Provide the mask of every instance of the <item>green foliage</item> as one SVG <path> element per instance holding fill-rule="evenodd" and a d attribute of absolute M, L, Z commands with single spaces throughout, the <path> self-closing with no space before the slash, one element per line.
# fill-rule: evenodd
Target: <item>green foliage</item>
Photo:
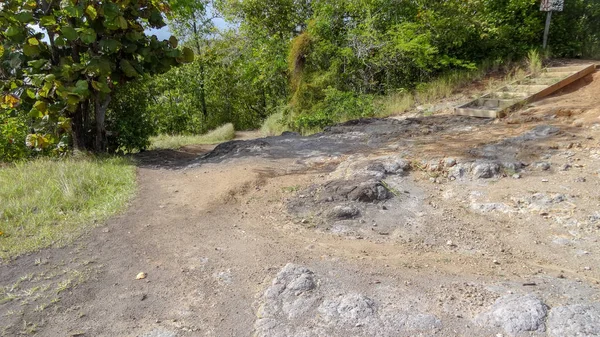
<path fill-rule="evenodd" d="M 25 139 L 28 133 L 27 120 L 18 114 L 10 113 L 6 110 L 0 110 L 0 162 L 9 162 L 25 158 L 29 156 L 30 152 L 25 143 Z"/>
<path fill-rule="evenodd" d="M 108 150 L 112 153 L 131 153 L 146 149 L 150 144 L 149 137 L 154 134 L 154 119 L 148 108 L 148 91 L 147 78 L 142 78 L 120 87 L 115 93 L 107 111 L 107 116 L 106 125 L 108 136 Z"/>
<path fill-rule="evenodd" d="M 104 151 L 106 143 L 104 125 L 105 113 L 113 91 L 120 85 L 144 74 L 161 73 L 180 63 L 189 61 L 190 50 L 175 50 L 173 41 L 159 41 L 154 37 L 149 37 L 144 34 L 145 27 L 159 28 L 165 25 L 161 13 L 169 9 L 165 4 L 157 1 L 136 0 L 132 1 L 67 0 L 59 1 L 8 0 L 3 2 L 0 17 L 1 54 L 0 59 L 0 91 L 3 97 L 12 96 L 18 99 L 17 103 L 8 108 L 35 119 L 32 132 L 28 137 L 28 145 L 44 152 L 50 148 L 60 152 L 66 151 L 71 131 L 75 133 L 74 142 L 80 148 L 90 148 L 93 142 L 96 151 Z M 94 140 L 85 139 L 86 131 L 92 124 L 93 118 L 96 131 Z M 40 30 L 31 29 L 36 24 Z"/>
<path fill-rule="evenodd" d="M 121 210 L 132 196 L 135 189 L 135 169 L 127 159 L 117 158 L 71 157 L 63 160 L 41 159 L 17 163 L 0 169 L 0 248 L 0 259 L 5 259 L 52 245 L 63 245 L 75 238 L 85 229 Z"/>
<path fill-rule="evenodd" d="M 375 116 L 375 108 L 372 95 L 360 95 L 345 91 L 341 91 L 330 87 L 324 90 L 325 95 L 323 99 L 312 107 L 311 113 L 305 113 L 295 117 L 293 123 L 294 128 L 305 133 L 309 133 L 316 129 L 321 129 L 336 122 L 341 122 L 353 119 L 371 117 Z"/>

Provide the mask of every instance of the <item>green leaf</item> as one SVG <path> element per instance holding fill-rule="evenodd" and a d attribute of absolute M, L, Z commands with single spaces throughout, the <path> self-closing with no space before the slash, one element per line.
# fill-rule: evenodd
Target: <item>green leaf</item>
<path fill-rule="evenodd" d="M 105 58 L 101 58 L 98 62 L 98 68 L 100 72 L 100 75 L 107 76 L 111 74 L 112 72 L 113 67 L 113 63 L 109 61 L 109 60 Z"/>
<path fill-rule="evenodd" d="M 33 108 L 34 108 L 43 113 L 47 112 L 47 103 L 46 103 L 43 101 L 36 101 L 38 102 L 34 103 Z"/>
<path fill-rule="evenodd" d="M 49 60 L 43 59 L 36 59 L 38 60 L 33 60 L 28 62 L 28 65 L 34 68 L 34 69 L 38 69 L 43 67 L 48 61 Z"/>
<path fill-rule="evenodd" d="M 96 33 L 93 29 L 89 28 L 86 28 L 81 30 L 81 35 L 80 37 L 82 42 L 87 43 L 85 44 L 90 44 L 96 41 Z"/>
<path fill-rule="evenodd" d="M 107 84 L 97 81 L 92 81 L 92 87 L 97 91 L 104 93 L 110 93 L 111 91 Z"/>
<path fill-rule="evenodd" d="M 126 33 L 126 38 L 131 41 L 137 41 L 143 38 L 143 33 L 135 31 L 131 31 Z"/>
<path fill-rule="evenodd" d="M 111 54 L 117 51 L 121 44 L 117 41 L 112 39 L 104 39 L 99 42 L 99 45 L 101 49 L 101 50 L 108 54 Z"/>
<path fill-rule="evenodd" d="M 83 16 L 83 10 L 81 7 L 77 6 L 68 6 L 64 8 L 64 10 L 68 16 L 74 18 L 79 18 Z"/>
<path fill-rule="evenodd" d="M 189 63 L 194 61 L 194 57 L 195 57 L 194 53 L 190 48 L 186 47 L 184 47 L 182 51 L 183 51 L 183 59 L 185 63 Z"/>
<path fill-rule="evenodd" d="M 95 20 L 97 16 L 97 12 L 95 8 L 91 5 L 88 5 L 85 10 L 85 13 L 93 20 Z"/>
<path fill-rule="evenodd" d="M 54 16 L 43 16 L 40 20 L 40 25 L 45 27 L 52 26 L 56 24 L 56 20 Z"/>
<path fill-rule="evenodd" d="M 0 56 L 1 58 L 4 54 L 4 48 L 1 44 L 0 46 Z"/>
<path fill-rule="evenodd" d="M 64 37 L 68 40 L 71 41 L 75 40 L 79 37 L 76 31 L 73 27 L 69 26 L 63 26 L 65 27 L 61 27 L 61 32 Z"/>
<path fill-rule="evenodd" d="M 34 99 L 35 99 L 36 95 L 35 91 L 31 89 L 27 88 L 26 90 L 26 94 L 29 98 Z"/>
<path fill-rule="evenodd" d="M 18 35 L 20 32 L 21 34 L 21 29 L 18 27 L 14 26 L 10 26 L 5 30 L 4 35 L 7 37 L 12 37 Z"/>
<path fill-rule="evenodd" d="M 43 113 L 38 110 L 34 108 L 32 108 L 29 113 L 29 116 L 33 118 L 41 118 L 45 115 Z"/>
<path fill-rule="evenodd" d="M 168 49 L 165 54 L 169 57 L 172 58 L 177 58 L 181 56 L 182 56 L 182 52 L 180 50 L 176 49 Z"/>
<path fill-rule="evenodd" d="M 80 96 L 86 96 L 89 94 L 88 83 L 86 80 L 80 80 L 76 82 L 76 85 L 74 89 L 72 91 Z"/>
<path fill-rule="evenodd" d="M 116 22 L 119 28 L 123 29 L 124 30 L 128 28 L 128 24 L 126 19 L 122 16 L 118 16 L 120 17 L 117 17 Z"/>
<path fill-rule="evenodd" d="M 39 46 L 34 46 L 26 44 L 27 45 L 23 45 L 23 52 L 26 56 L 31 57 L 39 55 L 40 51 L 38 47 Z"/>
<path fill-rule="evenodd" d="M 77 95 L 68 95 L 67 98 L 67 104 L 72 105 L 74 105 L 80 102 L 81 98 Z"/>
<path fill-rule="evenodd" d="M 27 42 L 28 44 L 33 46 L 37 46 L 39 45 L 39 41 L 34 37 L 32 37 L 27 40 Z"/>
<path fill-rule="evenodd" d="M 122 59 L 119 64 L 120 68 L 127 77 L 137 77 L 138 75 L 138 73 L 132 65 L 128 60 Z"/>
<path fill-rule="evenodd" d="M 41 97 L 48 97 L 49 93 L 53 86 L 52 82 L 46 82 L 38 92 Z"/>
<path fill-rule="evenodd" d="M 23 23 L 29 23 L 33 21 L 33 15 L 31 11 L 24 11 L 15 15 L 15 18 L 19 21 Z"/>
<path fill-rule="evenodd" d="M 169 42 L 172 48 L 177 48 L 178 44 L 178 41 L 176 37 L 172 35 L 171 37 L 170 35 Z"/>
<path fill-rule="evenodd" d="M 67 41 L 65 37 L 61 36 L 58 36 L 55 40 L 55 45 L 58 46 L 63 47 L 67 45 Z"/>

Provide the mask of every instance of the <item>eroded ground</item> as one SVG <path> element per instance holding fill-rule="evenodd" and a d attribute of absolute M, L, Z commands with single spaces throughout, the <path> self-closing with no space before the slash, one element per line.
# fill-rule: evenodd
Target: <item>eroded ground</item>
<path fill-rule="evenodd" d="M 262 139 L 229 142 L 214 149 L 201 147 L 140 155 L 139 194 L 128 211 L 82 237 L 74 245 L 24 256 L 0 266 L 0 333 L 5 335 L 74 336 L 426 336 L 600 336 L 600 178 L 600 72 L 568 89 L 498 121 L 445 115 L 426 117 L 355 121 L 329 128 L 324 133 L 305 138 L 292 134 Z M 135 280 L 139 272 L 147 273 L 146 279 Z"/>

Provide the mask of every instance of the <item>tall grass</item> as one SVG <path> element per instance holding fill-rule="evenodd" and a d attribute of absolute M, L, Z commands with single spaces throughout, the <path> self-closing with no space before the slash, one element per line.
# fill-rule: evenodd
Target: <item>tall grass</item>
<path fill-rule="evenodd" d="M 135 179 L 135 167 L 125 158 L 108 158 L 76 157 L 61 160 L 41 159 L 18 163 L 0 168 L 0 259 L 5 259 L 53 245 L 63 245 L 82 233 L 83 229 L 91 227 L 96 221 L 101 221 L 123 209 L 134 193 L 136 184 Z"/>
<path fill-rule="evenodd" d="M 163 149 L 178 149 L 184 146 L 190 145 L 209 144 L 215 144 L 231 140 L 235 138 L 235 130 L 233 124 L 229 123 L 202 135 L 162 135 L 150 138 L 151 143 L 150 150 Z"/>
<path fill-rule="evenodd" d="M 538 50 L 537 49 L 533 49 L 529 51 L 526 59 L 527 65 L 528 70 L 530 74 L 535 75 L 539 74 L 542 71 L 543 67 L 543 61 Z"/>
<path fill-rule="evenodd" d="M 260 129 L 261 133 L 265 136 L 277 136 L 281 134 L 286 131 L 290 131 L 289 124 L 284 115 L 283 112 L 280 111 L 269 116 L 263 123 Z"/>

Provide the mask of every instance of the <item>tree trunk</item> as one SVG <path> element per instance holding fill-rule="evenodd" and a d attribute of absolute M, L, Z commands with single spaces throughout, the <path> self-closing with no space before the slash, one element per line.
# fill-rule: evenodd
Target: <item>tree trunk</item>
<path fill-rule="evenodd" d="M 106 151 L 107 145 L 105 123 L 106 111 L 111 100 L 111 96 L 107 95 L 103 97 L 98 93 L 96 93 L 95 98 L 95 114 L 96 128 L 95 147 L 95 151 L 98 153 Z"/>
<path fill-rule="evenodd" d="M 199 61 L 200 67 L 200 94 L 202 113 L 206 121 L 206 119 L 208 114 L 206 101 L 205 82 L 205 69 L 202 60 Z M 196 17 L 194 15 L 193 20 L 192 28 L 193 28 L 195 42 L 197 51 L 196 52 L 197 55 L 200 55 L 201 49 L 200 38 L 196 21 Z"/>
<path fill-rule="evenodd" d="M 86 150 L 85 133 L 85 128 L 83 115 L 86 113 L 84 104 L 82 101 L 79 105 L 72 117 L 72 133 L 73 145 L 76 150 L 82 151 Z"/>
<path fill-rule="evenodd" d="M 205 69 L 203 64 L 200 60 L 200 92 L 201 103 L 202 113 L 203 114 L 205 121 L 208 116 L 207 105 L 206 101 L 205 80 Z"/>

